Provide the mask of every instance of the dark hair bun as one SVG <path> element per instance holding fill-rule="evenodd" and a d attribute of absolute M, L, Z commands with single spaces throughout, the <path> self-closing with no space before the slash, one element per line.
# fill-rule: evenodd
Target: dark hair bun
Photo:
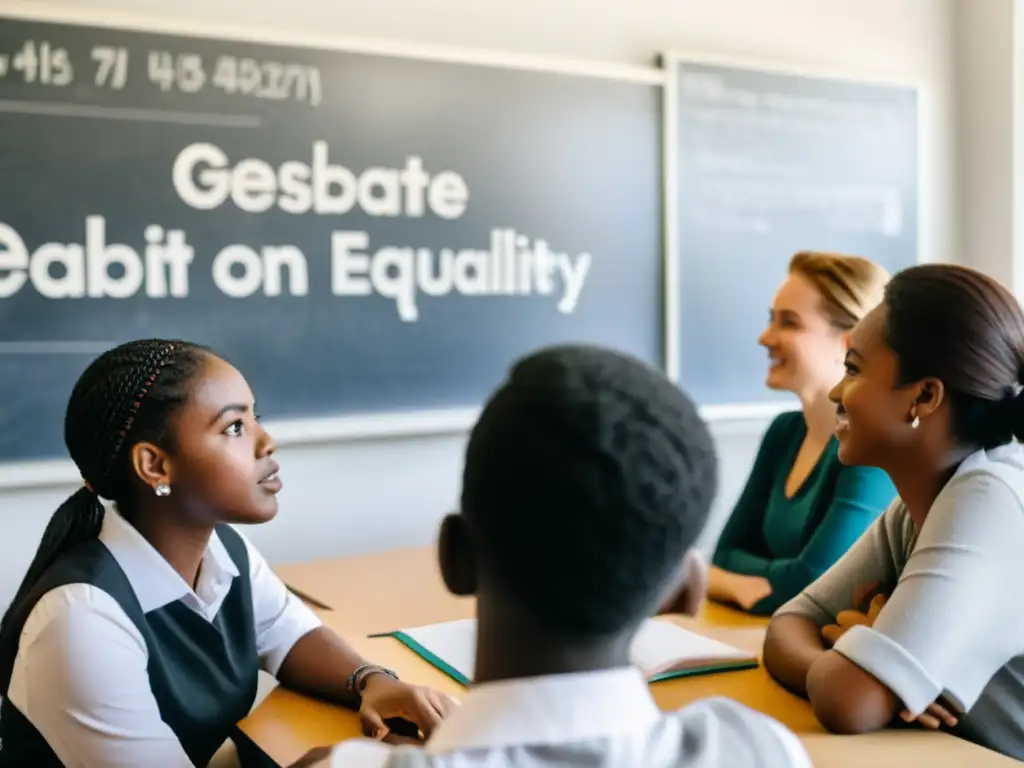
<path fill-rule="evenodd" d="M 950 402 L 952 436 L 961 445 L 990 449 L 1024 435 L 1024 402 L 1017 396 L 1024 357 L 1024 312 L 1012 293 L 992 277 L 970 268 L 948 264 L 925 264 L 906 269 L 896 274 L 885 289 L 885 342 L 898 359 L 897 385 L 904 385 L 935 377 L 943 382 Z"/>

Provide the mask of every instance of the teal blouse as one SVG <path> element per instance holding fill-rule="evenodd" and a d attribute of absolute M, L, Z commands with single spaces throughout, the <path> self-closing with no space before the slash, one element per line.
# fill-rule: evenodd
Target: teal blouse
<path fill-rule="evenodd" d="M 806 424 L 801 411 L 782 413 L 770 425 L 763 439 L 746 485 L 717 543 L 712 563 L 724 570 L 767 578 L 773 592 L 750 609 L 753 614 L 769 614 L 799 593 L 835 563 L 881 514 L 897 494 L 888 474 L 876 468 L 845 466 L 838 461 L 838 439 L 831 438 L 817 463 L 791 499 L 785 493 L 786 482 L 806 433 Z"/>

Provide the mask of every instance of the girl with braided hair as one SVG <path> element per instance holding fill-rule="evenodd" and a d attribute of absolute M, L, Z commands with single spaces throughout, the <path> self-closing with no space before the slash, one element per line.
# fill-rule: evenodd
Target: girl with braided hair
<path fill-rule="evenodd" d="M 368 728 L 378 739 L 388 732 L 387 720 L 403 717 L 428 735 L 455 702 L 448 696 L 400 682 L 389 670 L 367 663 L 287 590 L 255 548 L 231 525 L 264 523 L 276 515 L 280 487 L 274 441 L 259 423 L 251 390 L 240 372 L 205 348 L 183 341 L 142 339 L 105 352 L 86 369 L 72 391 L 65 418 L 65 442 L 84 483 L 52 516 L 24 579 L 0 626 L 0 766 L 204 766 L 254 704 L 261 667 L 288 687 L 358 706 Z"/>

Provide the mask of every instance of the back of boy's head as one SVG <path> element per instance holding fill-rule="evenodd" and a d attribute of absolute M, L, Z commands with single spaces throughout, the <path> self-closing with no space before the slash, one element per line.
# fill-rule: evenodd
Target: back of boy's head
<path fill-rule="evenodd" d="M 471 434 L 466 452 L 461 503 L 463 515 L 473 524 L 475 547 L 488 572 L 532 615 L 554 630 L 585 636 L 616 634 L 652 612 L 703 529 L 717 489 L 717 461 L 712 438 L 694 403 L 661 372 L 625 354 L 597 347 L 566 346 L 544 349 L 515 363 L 506 382 L 492 395 Z"/>

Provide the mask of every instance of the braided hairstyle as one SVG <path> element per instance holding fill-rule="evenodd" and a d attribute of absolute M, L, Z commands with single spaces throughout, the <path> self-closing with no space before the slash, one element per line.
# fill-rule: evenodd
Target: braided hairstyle
<path fill-rule="evenodd" d="M 207 348 L 185 341 L 149 339 L 129 342 L 107 351 L 90 364 L 74 386 L 66 411 L 64 429 L 66 446 L 84 481 L 84 486 L 70 496 L 56 511 L 45 528 L 39 547 L 9 609 L 0 623 L 0 647 L 9 648 L 10 618 L 38 580 L 62 554 L 99 535 L 104 515 L 100 497 L 126 504 L 132 492 L 131 446 L 146 440 L 173 451 L 173 435 L 168 428 L 171 415 L 187 400 L 192 384 L 208 353 Z"/>
<path fill-rule="evenodd" d="M 602 637 L 618 633 L 656 608 L 658 599 L 705 526 L 717 488 L 717 459 L 712 438 L 693 401 L 660 372 L 629 356 L 595 346 L 563 346 L 544 349 L 516 363 L 507 380 L 489 400 L 471 434 L 465 455 L 461 510 L 472 524 L 481 555 L 500 582 L 531 614 L 551 628 L 574 637 Z"/>

